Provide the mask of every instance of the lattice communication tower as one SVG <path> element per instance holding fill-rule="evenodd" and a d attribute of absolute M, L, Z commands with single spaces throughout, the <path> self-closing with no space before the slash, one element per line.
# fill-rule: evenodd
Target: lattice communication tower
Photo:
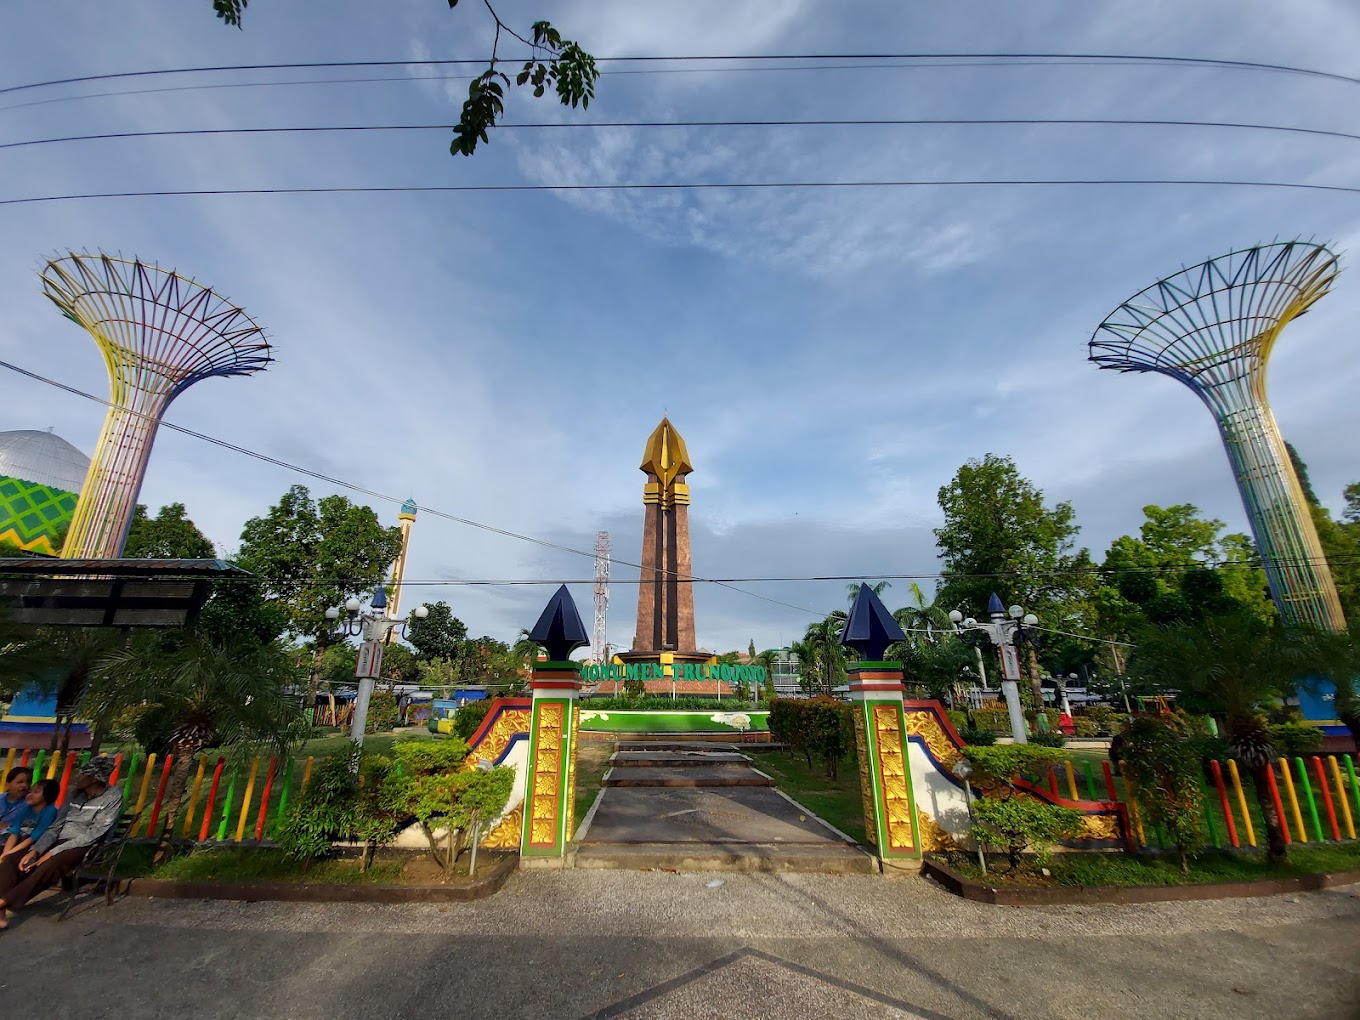
<path fill-rule="evenodd" d="M 246 375 L 263 370 L 272 358 L 261 328 L 241 309 L 209 289 L 174 272 L 133 259 L 96 254 L 70 254 L 48 261 L 41 273 L 45 294 L 66 316 L 90 333 L 104 358 L 110 379 L 110 405 L 67 535 L 62 555 L 68 558 L 112 558 L 121 555 L 159 422 L 172 400 L 197 381 L 216 376 Z"/>
<path fill-rule="evenodd" d="M 595 545 L 594 598 L 594 620 L 592 646 L 592 656 L 595 662 L 602 664 L 607 662 L 606 617 L 609 599 L 608 590 L 610 567 L 610 534 L 606 531 L 599 531 L 597 535 Z"/>
<path fill-rule="evenodd" d="M 1096 330 L 1089 344 L 1090 359 L 1102 368 L 1128 372 L 1156 372 L 1176 379 L 1192 389 L 1213 413 L 1230 460 L 1276 605 L 1285 621 L 1335 630 L 1345 629 L 1345 618 L 1306 500 L 1265 394 L 1267 360 L 1283 328 L 1328 292 L 1339 270 L 1337 256 L 1323 245 L 1296 240 L 1244 249 L 1188 268 L 1151 286 L 1120 306 Z"/>

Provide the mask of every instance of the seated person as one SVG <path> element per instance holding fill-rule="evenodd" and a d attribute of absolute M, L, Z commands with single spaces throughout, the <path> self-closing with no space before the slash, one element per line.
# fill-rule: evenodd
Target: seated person
<path fill-rule="evenodd" d="M 7 828 L 21 815 L 25 813 L 26 805 L 26 795 L 32 783 L 33 770 L 26 766 L 16 766 L 8 771 L 5 777 L 5 792 L 0 797 L 0 830 Z"/>
<path fill-rule="evenodd" d="M 5 839 L 4 847 L 0 854 L 0 858 L 16 853 L 22 854 L 44 834 L 58 813 L 57 802 L 60 795 L 60 783 L 52 778 L 39 781 L 29 790 L 26 798 L 27 812 L 21 816 L 6 830 L 0 833 Z"/>
<path fill-rule="evenodd" d="M 71 783 L 74 789 L 54 821 L 26 854 L 0 858 L 0 931 L 8 926 L 7 914 L 26 905 L 32 897 L 56 884 L 79 867 L 89 851 L 113 829 L 122 810 L 122 794 L 119 788 L 109 784 L 115 762 L 108 755 L 100 755 L 81 766 Z"/>

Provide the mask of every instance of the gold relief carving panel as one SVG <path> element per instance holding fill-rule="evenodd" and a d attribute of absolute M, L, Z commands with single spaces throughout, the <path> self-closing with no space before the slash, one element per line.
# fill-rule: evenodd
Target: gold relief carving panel
<path fill-rule="evenodd" d="M 915 849 L 912 827 L 911 801 L 902 746 L 898 706 L 889 704 L 875 706 L 873 710 L 874 725 L 878 751 L 882 796 L 886 811 L 885 826 L 890 850 L 910 851 Z"/>
<path fill-rule="evenodd" d="M 954 837 L 923 811 L 918 809 L 917 816 L 921 842 L 921 847 L 924 852 L 951 851 L 959 849 Z"/>
<path fill-rule="evenodd" d="M 864 822 L 867 838 L 871 845 L 877 845 L 877 828 L 874 805 L 872 783 L 866 741 L 866 726 L 862 705 L 854 705 L 854 728 L 864 815 Z"/>
<path fill-rule="evenodd" d="M 531 710 L 523 708 L 515 708 L 502 711 L 485 736 L 471 751 L 461 767 L 465 771 L 477 768 L 480 761 L 496 762 L 505 751 L 512 739 L 521 734 L 527 735 L 531 727 Z"/>
<path fill-rule="evenodd" d="M 523 803 L 507 814 L 481 842 L 482 848 L 497 850 L 518 850 L 521 842 L 523 819 Z"/>
<path fill-rule="evenodd" d="M 530 797 L 530 846 L 554 847 L 557 842 L 559 811 L 558 793 L 561 776 L 561 758 L 560 754 L 564 706 L 558 702 L 539 705 L 533 780 Z"/>
<path fill-rule="evenodd" d="M 565 830 L 568 840 L 574 834 L 575 826 L 576 774 L 576 763 L 578 744 L 580 713 L 578 707 L 573 703 L 569 708 L 571 715 L 571 737 L 568 747 L 568 774 L 566 811 L 567 815 Z"/>
<path fill-rule="evenodd" d="M 920 737 L 926 745 L 932 755 L 946 771 L 950 770 L 961 756 L 960 750 L 948 736 L 934 714 L 928 711 L 907 709 L 904 713 L 905 728 L 908 735 Z"/>

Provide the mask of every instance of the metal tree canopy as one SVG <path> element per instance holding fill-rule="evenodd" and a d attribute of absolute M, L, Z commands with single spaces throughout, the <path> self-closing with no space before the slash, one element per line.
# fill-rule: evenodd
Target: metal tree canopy
<path fill-rule="evenodd" d="M 1240 250 L 1186 269 L 1147 288 L 1117 308 L 1093 333 L 1088 356 L 1101 368 L 1130 372 L 1157 372 L 1179 380 L 1195 392 L 1215 416 L 1260 552 L 1273 598 L 1285 622 L 1304 622 L 1328 629 L 1345 629 L 1345 617 L 1304 496 L 1265 394 L 1267 360 L 1283 328 L 1329 291 L 1339 269 L 1337 256 L 1323 245 L 1295 240 Z"/>
<path fill-rule="evenodd" d="M 45 293 L 66 316 L 90 333 L 103 355 L 110 378 L 110 406 L 65 542 L 64 555 L 75 558 L 116 557 L 121 553 L 158 425 L 168 405 L 191 384 L 208 377 L 250 374 L 264 369 L 271 359 L 261 328 L 241 309 L 204 286 L 168 270 L 119 257 L 73 253 L 48 262 L 41 274 Z"/>

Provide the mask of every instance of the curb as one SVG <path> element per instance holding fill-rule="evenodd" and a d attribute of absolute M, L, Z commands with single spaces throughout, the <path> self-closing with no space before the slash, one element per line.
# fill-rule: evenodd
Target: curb
<path fill-rule="evenodd" d="M 172 898 L 213 900 L 315 902 L 417 903 L 465 902 L 485 898 L 498 892 L 519 865 L 519 856 L 513 856 L 500 863 L 490 876 L 467 884 L 455 886 L 442 885 L 404 886 L 382 885 L 349 885 L 291 882 L 231 882 L 162 880 L 143 878 L 133 879 L 122 882 L 127 896 L 142 898 Z"/>
<path fill-rule="evenodd" d="M 995 887 L 964 877 L 941 863 L 927 859 L 922 863 L 921 876 L 930 878 L 950 892 L 965 899 L 994 905 L 1015 906 L 1038 906 L 1094 904 L 1130 904 L 1172 901 L 1190 901 L 1267 896 L 1293 892 L 1313 891 L 1360 882 L 1360 870 L 1305 875 L 1286 878 L 1176 886 L 1013 888 Z"/>

